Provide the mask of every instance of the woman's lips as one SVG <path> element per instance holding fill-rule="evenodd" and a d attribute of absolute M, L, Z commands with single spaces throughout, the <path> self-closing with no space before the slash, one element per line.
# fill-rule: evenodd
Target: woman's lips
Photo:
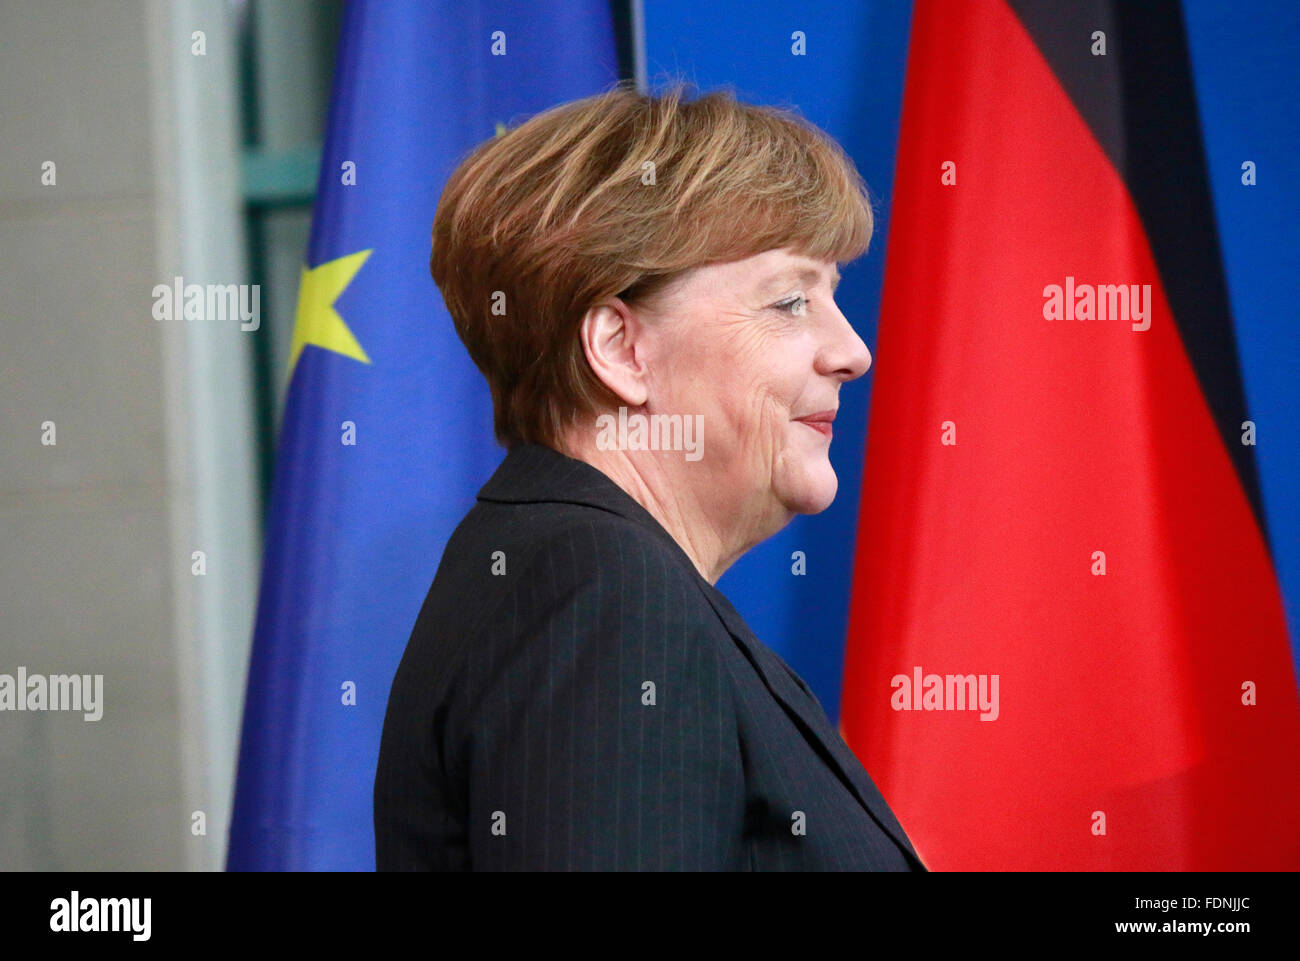
<path fill-rule="evenodd" d="M 797 422 L 801 423 L 817 431 L 827 438 L 832 437 L 833 433 L 832 425 L 836 415 L 834 409 L 805 416 L 800 418 L 796 418 Z"/>

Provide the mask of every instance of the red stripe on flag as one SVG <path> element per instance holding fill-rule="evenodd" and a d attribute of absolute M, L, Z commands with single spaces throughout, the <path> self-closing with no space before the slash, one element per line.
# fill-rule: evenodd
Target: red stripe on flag
<path fill-rule="evenodd" d="M 1292 819 L 1300 788 L 1300 711 L 1277 583 L 1265 545 L 1180 341 L 1136 210 L 1120 179 L 1019 22 L 1002 3 L 948 4 L 919 0 L 914 10 L 864 477 L 841 727 L 930 867 L 937 869 L 1256 869 L 1300 867 L 1300 841 Z M 1151 329 L 1136 332 L 1127 320 L 1044 320 L 1044 287 L 1078 283 L 1151 285 Z M 891 680 L 919 668 L 926 675 L 998 675 L 998 719 L 983 722 L 975 710 L 895 710 Z M 955 424 L 957 445 L 941 445 L 941 424 Z M 1258 706 L 1241 703 L 1247 681 L 1258 686 Z M 956 164 L 956 186 L 940 183 L 945 161 Z M 1105 551 L 1106 575 L 1092 574 L 1094 551 Z"/>

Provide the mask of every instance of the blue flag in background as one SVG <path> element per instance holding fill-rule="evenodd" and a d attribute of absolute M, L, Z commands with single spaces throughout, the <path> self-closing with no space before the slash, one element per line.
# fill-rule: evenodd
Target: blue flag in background
<path fill-rule="evenodd" d="M 489 392 L 455 334 L 428 270 L 432 221 L 442 186 L 463 155 L 498 129 L 558 103 L 600 92 L 618 79 L 613 22 L 607 0 L 573 0 L 555 5 L 459 0 L 353 0 L 344 17 L 307 265 L 302 274 L 247 691 L 228 858 L 229 870 L 373 870 L 372 789 L 383 718 L 392 679 L 447 539 L 504 453 L 494 444 Z"/>

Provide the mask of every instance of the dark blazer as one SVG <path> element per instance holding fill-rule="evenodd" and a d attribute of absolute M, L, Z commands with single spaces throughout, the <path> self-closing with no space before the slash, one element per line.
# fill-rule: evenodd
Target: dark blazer
<path fill-rule="evenodd" d="M 450 539 L 391 688 L 374 789 L 376 860 L 379 870 L 925 870 L 896 819 L 807 686 L 776 654 L 754 637 L 730 603 L 698 573 L 685 553 L 654 518 L 599 470 L 547 448 L 523 444 L 511 450 Z"/>

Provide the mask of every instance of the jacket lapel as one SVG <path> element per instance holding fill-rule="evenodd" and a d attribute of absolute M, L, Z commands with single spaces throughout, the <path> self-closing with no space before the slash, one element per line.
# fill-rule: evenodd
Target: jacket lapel
<path fill-rule="evenodd" d="M 492 501 L 576 503 L 603 509 L 639 523 L 663 540 L 695 577 L 699 588 L 783 709 L 798 721 L 801 730 L 877 823 L 921 868 L 926 870 L 885 801 L 841 737 L 831 727 L 824 711 L 809 689 L 780 658 L 754 635 L 725 596 L 701 576 L 682 548 L 648 511 L 597 468 L 537 444 L 513 447 L 492 478 L 479 490 L 479 499 Z"/>
<path fill-rule="evenodd" d="M 788 713 L 797 718 L 805 735 L 824 756 L 832 768 L 884 831 L 923 867 L 922 863 L 897 820 L 861 765 L 838 734 L 833 731 L 823 709 L 811 691 L 781 659 L 755 636 L 725 597 L 701 578 L 706 597 L 762 678 L 773 695 Z"/>

